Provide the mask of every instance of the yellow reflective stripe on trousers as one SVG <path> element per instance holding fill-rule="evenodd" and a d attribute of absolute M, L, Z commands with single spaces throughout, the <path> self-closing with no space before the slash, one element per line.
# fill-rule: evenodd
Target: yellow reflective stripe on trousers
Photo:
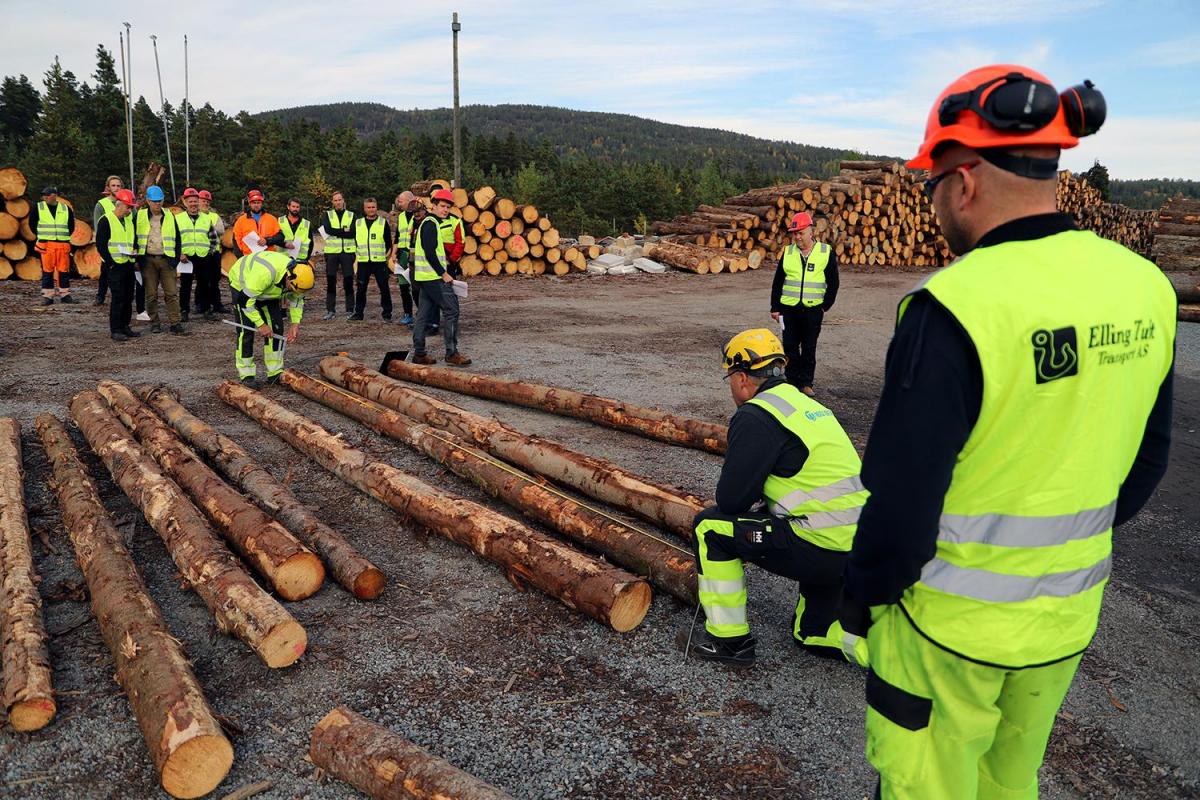
<path fill-rule="evenodd" d="M 1111 571 L 1111 555 L 1091 566 L 1076 570 L 1032 576 L 1011 575 L 984 570 L 961 567 L 937 557 L 925 564 L 919 581 L 929 587 L 951 594 L 992 603 L 1014 603 L 1041 597 L 1069 597 L 1093 588 L 1108 579 Z"/>
<path fill-rule="evenodd" d="M 950 543 L 976 543 L 1004 547 L 1047 547 L 1100 535 L 1111 529 L 1115 517 L 1116 500 L 1108 505 L 1071 514 L 1048 516 L 1021 516 L 998 514 L 964 515 L 943 514 L 940 518 L 938 540 Z"/>
<path fill-rule="evenodd" d="M 717 594 L 734 594 L 743 591 L 745 587 L 745 580 L 720 580 L 707 578 L 702 575 L 698 577 L 698 591 L 711 592 Z"/>

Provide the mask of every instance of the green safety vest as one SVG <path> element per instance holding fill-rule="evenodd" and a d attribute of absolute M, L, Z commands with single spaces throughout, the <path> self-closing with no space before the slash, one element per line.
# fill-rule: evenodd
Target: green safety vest
<path fill-rule="evenodd" d="M 194 222 L 188 212 L 184 211 L 175 215 L 175 222 L 180 238 L 180 243 L 182 254 L 191 257 L 206 257 L 211 250 L 212 245 L 210 234 L 213 222 L 209 214 L 205 212 L 199 212 Z"/>
<path fill-rule="evenodd" d="M 425 250 L 421 240 L 420 230 L 427 224 L 433 224 L 438 230 L 439 235 L 436 255 L 439 263 L 445 268 L 447 264 L 444 243 L 441 238 L 441 233 L 438 219 L 433 216 L 428 216 L 423 219 L 419 228 L 413 248 L 414 252 L 414 281 L 421 282 L 440 280 L 441 276 L 435 271 Z"/>
<path fill-rule="evenodd" d="M 973 343 L 982 368 L 983 394 L 979 417 L 955 465 L 940 517 L 935 556 L 901 598 L 901 606 L 925 637 L 970 659 L 1013 669 L 1049 663 L 1080 653 L 1092 640 L 1111 567 L 1112 529 L 1118 493 L 1138 453 L 1149 414 L 1172 363 L 1176 322 L 1176 296 L 1169 281 L 1154 264 L 1089 231 L 1069 231 L 1035 240 L 1007 242 L 974 250 L 912 291 L 929 293 L 954 316 Z M 902 317 L 912 292 L 899 305 Z"/>
<path fill-rule="evenodd" d="M 801 304 L 807 307 L 820 306 L 824 301 L 826 289 L 825 271 L 829 261 L 831 250 L 828 244 L 816 242 L 807 259 L 803 257 L 799 247 L 792 243 L 785 249 L 782 264 L 785 275 L 780 302 L 783 306 L 794 306 Z"/>
<path fill-rule="evenodd" d="M 378 215 L 373 221 L 360 217 L 355 224 L 355 235 L 356 255 L 359 263 L 386 261 L 387 253 L 384 242 L 385 230 L 387 223 L 382 215 Z"/>
<path fill-rule="evenodd" d="M 290 321 L 297 324 L 301 321 L 304 302 L 302 294 L 286 292 L 283 286 L 289 264 L 294 260 L 288 254 L 275 251 L 264 251 L 240 257 L 229 269 L 228 279 L 231 289 L 241 292 L 249 298 L 242 308 L 246 315 L 257 326 L 263 324 L 261 315 L 257 310 L 256 301 L 282 298 L 289 302 Z"/>
<path fill-rule="evenodd" d="M 113 211 L 107 211 L 104 216 L 109 221 L 110 229 L 110 234 L 107 246 L 111 260 L 118 265 L 135 261 L 135 234 L 132 220 L 128 214 L 122 219 L 118 219 Z"/>
<path fill-rule="evenodd" d="M 110 196 L 105 195 L 98 202 L 102 209 L 104 215 L 106 215 L 114 210 L 115 210 L 115 200 Z"/>
<path fill-rule="evenodd" d="M 65 204 L 61 202 L 57 203 L 55 211 L 51 212 L 47 203 L 40 200 L 37 205 L 38 215 L 36 234 L 38 240 L 45 242 L 66 242 L 70 240 L 71 232 L 68 228 L 68 220 L 69 212 Z"/>
<path fill-rule="evenodd" d="M 326 212 L 329 223 L 328 228 L 341 230 L 354 220 L 354 212 L 347 209 L 340 213 L 332 209 Z M 328 254 L 335 254 L 355 252 L 354 244 L 349 240 L 331 236 L 326 241 L 324 252 Z"/>
<path fill-rule="evenodd" d="M 164 208 L 162 212 L 161 232 L 164 255 L 169 258 L 174 258 L 178 256 L 177 243 L 177 228 L 174 216 Z M 145 255 L 150 227 L 150 213 L 148 208 L 143 208 L 136 211 L 135 224 L 137 255 Z"/>
<path fill-rule="evenodd" d="M 803 442 L 809 453 L 800 471 L 786 478 L 771 473 L 764 482 L 763 495 L 772 514 L 789 518 L 796 535 L 819 547 L 844 553 L 851 549 L 860 513 L 868 495 L 860 479 L 861 461 L 851 441 L 831 411 L 790 384 L 782 383 L 758 394 L 748 402 L 765 410 L 787 430 Z"/>
<path fill-rule="evenodd" d="M 291 226 L 288 217 L 285 215 L 278 220 L 282 232 L 288 243 L 298 238 L 301 242 L 297 257 L 297 261 L 308 261 L 311 245 L 311 240 L 309 232 L 310 224 L 308 220 L 302 218 L 294 230 Z"/>

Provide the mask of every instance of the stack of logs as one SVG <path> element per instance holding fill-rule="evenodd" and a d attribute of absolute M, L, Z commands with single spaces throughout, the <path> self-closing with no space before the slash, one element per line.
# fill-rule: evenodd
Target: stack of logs
<path fill-rule="evenodd" d="M 0 195 L 3 199 L 0 214 L 0 281 L 15 276 L 23 280 L 40 280 L 42 273 L 40 261 L 35 250 L 37 215 L 37 200 L 27 195 L 27 180 L 21 171 L 13 167 L 0 168 Z M 90 222 L 77 214 L 75 227 L 71 240 L 76 268 L 83 277 L 98 278 L 100 262 L 92 243 L 93 231 Z M 69 200 L 59 196 L 59 201 L 73 208 Z"/>
<path fill-rule="evenodd" d="M 701 205 L 695 212 L 653 225 L 651 231 L 687 253 L 690 260 L 702 259 L 714 249 L 736 252 L 752 251 L 777 261 L 788 241 L 786 224 L 796 212 L 806 211 L 813 215 L 818 239 L 831 243 L 841 264 L 870 266 L 897 265 L 941 267 L 954 257 L 940 233 L 934 213 L 921 188 L 926 172 L 910 172 L 898 161 L 841 161 L 839 174 L 827 180 L 803 180 L 753 190 L 726 200 L 719 206 Z M 1101 202 L 1098 191 L 1066 171 L 1059 178 L 1060 207 L 1075 216 L 1079 224 L 1142 253 L 1149 253 L 1155 212 L 1134 210 Z"/>
<path fill-rule="evenodd" d="M 1154 227 L 1153 258 L 1163 270 L 1200 270 L 1200 200 L 1177 197 L 1167 202 L 1159 213 L 1157 223 Z"/>

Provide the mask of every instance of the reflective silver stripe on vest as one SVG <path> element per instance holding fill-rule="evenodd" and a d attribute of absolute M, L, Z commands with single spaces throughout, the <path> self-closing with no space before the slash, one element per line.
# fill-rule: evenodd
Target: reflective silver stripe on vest
<path fill-rule="evenodd" d="M 744 580 L 719 580 L 698 576 L 698 587 L 699 591 L 723 595 L 736 594 L 745 590 L 746 586 Z"/>
<path fill-rule="evenodd" d="M 714 605 L 705 605 L 704 609 L 709 622 L 718 625 L 732 625 L 747 624 L 747 612 L 745 606 L 733 607 Z"/>
<path fill-rule="evenodd" d="M 1111 570 L 1111 555 L 1092 566 L 1081 569 L 1038 576 L 1021 576 L 961 567 L 938 558 L 932 560 L 923 567 L 920 581 L 931 588 L 956 595 L 994 603 L 1019 602 L 1039 597 L 1067 597 L 1078 594 L 1099 585 L 1109 577 Z"/>
<path fill-rule="evenodd" d="M 756 395 L 755 399 L 765 402 L 773 407 L 785 416 L 789 416 L 797 411 L 795 407 L 783 398 L 769 392 L 764 392 Z"/>
<path fill-rule="evenodd" d="M 1071 541 L 1089 538 L 1103 533 L 1111 528 L 1115 517 L 1116 505 L 1115 501 L 1106 506 L 1071 514 L 1052 516 L 1016 516 L 999 514 L 965 515 L 943 514 L 940 518 L 938 540 L 950 543 L 977 543 L 1003 547 L 1034 547 L 1055 546 Z"/>
<path fill-rule="evenodd" d="M 799 489 L 784 496 L 772 504 L 772 512 L 781 515 L 789 515 L 792 510 L 807 502 L 814 501 L 826 502 L 847 495 L 865 490 L 860 477 L 856 475 L 827 485 L 814 488 L 809 490 Z"/>
<path fill-rule="evenodd" d="M 803 516 L 793 518 L 794 522 L 799 523 L 802 527 L 815 530 L 857 524 L 861 513 L 862 506 L 853 508 L 835 511 L 823 511 L 804 514 Z"/>
<path fill-rule="evenodd" d="M 801 280 L 785 279 L 783 285 L 786 287 L 802 287 L 805 282 Z"/>
<path fill-rule="evenodd" d="M 858 664 L 858 660 L 856 654 L 855 647 L 860 637 L 844 631 L 842 639 L 842 651 L 846 658 L 853 664 Z"/>
<path fill-rule="evenodd" d="M 278 274 L 274 267 L 268 260 L 263 258 L 260 255 L 256 254 L 251 257 L 251 264 L 261 264 L 267 269 L 271 277 L 271 285 L 274 285 L 278 279 Z M 255 297 L 259 295 L 248 290 L 245 280 L 245 274 L 247 265 L 245 261 L 241 261 L 239 267 L 239 282 L 241 285 L 241 291 L 249 297 Z"/>

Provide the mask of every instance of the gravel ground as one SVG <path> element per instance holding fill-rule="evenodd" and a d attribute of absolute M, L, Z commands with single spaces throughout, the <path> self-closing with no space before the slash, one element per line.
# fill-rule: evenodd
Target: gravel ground
<path fill-rule="evenodd" d="M 212 385 L 232 373 L 230 330 L 215 323 L 193 323 L 187 340 L 160 334 L 119 345 L 107 339 L 105 310 L 87 305 L 41 309 L 34 284 L 7 282 L 0 289 L 0 412 L 23 422 L 29 507 L 60 712 L 47 729 L 27 736 L 0 729 L 0 797 L 138 798 L 163 796 L 128 704 L 116 684 L 57 510 L 31 420 L 43 410 L 63 414 L 70 396 L 103 378 L 171 384 L 191 409 L 246 445 L 390 576 L 389 588 L 377 603 L 358 603 L 332 582 L 313 598 L 287 606 L 310 633 L 308 653 L 290 669 L 269 671 L 239 642 L 218 632 L 198 596 L 181 588 L 162 543 L 93 457 L 88 460 L 110 512 L 125 533 L 152 594 L 187 651 L 212 705 L 227 721 L 236 750 L 234 769 L 213 797 L 263 779 L 274 782 L 263 798 L 339 798 L 357 796 L 346 784 L 318 776 L 306 757 L 309 730 L 334 704 L 344 703 L 517 797 L 718 797 L 867 798 L 875 780 L 863 756 L 863 676 L 858 670 L 799 653 L 789 641 L 794 587 L 757 569 L 750 576 L 750 615 L 760 640 L 760 664 L 747 673 L 683 659 L 682 648 L 694 611 L 664 595 L 656 598 L 643 626 L 618 635 L 541 594 L 517 592 L 497 568 L 438 536 L 415 530 L 214 397 Z M 1172 469 L 1147 509 L 1117 537 L 1115 573 L 1098 634 L 1060 715 L 1041 780 L 1047 798 L 1200 798 L 1200 769 L 1195 732 L 1200 723 L 1200 533 L 1198 425 L 1200 421 L 1200 325 L 1181 328 Z M 717 363 L 719 345 L 743 326 L 770 323 L 763 312 L 771 275 L 761 272 L 700 278 L 679 273 L 618 278 L 476 280 L 461 344 L 481 372 L 568 385 L 715 420 L 733 411 Z M 860 447 L 868 434 L 896 300 L 916 275 L 851 273 L 821 339 L 817 387 Z M 711 495 L 721 459 L 538 412 L 437 393 L 443 397 L 705 496 Z M 340 349 L 375 365 L 387 349 L 407 348 L 406 329 L 380 322 L 373 301 L 367 323 L 306 321 L 289 363 L 312 372 L 318 357 Z M 283 389 L 274 395 L 372 453 L 432 482 L 481 501 L 480 492 L 430 461 Z"/>

